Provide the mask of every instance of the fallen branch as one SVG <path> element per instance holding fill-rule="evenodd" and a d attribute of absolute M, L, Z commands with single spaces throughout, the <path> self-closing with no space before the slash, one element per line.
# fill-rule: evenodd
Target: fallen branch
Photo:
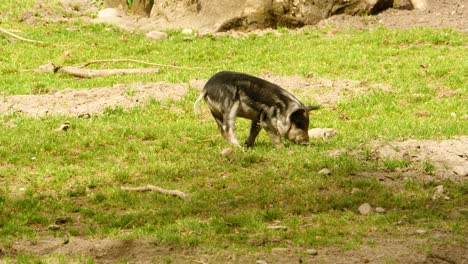
<path fill-rule="evenodd" d="M 58 72 L 62 72 L 78 77 L 83 78 L 102 77 L 112 75 L 138 74 L 159 73 L 161 69 L 157 68 L 148 68 L 126 69 L 81 69 L 76 67 L 64 66 L 57 69 Z"/>
<path fill-rule="evenodd" d="M 129 62 L 138 63 L 146 65 L 162 67 L 166 67 L 180 69 L 205 69 L 202 67 L 191 67 L 179 66 L 163 64 L 153 63 L 138 60 L 130 59 L 105 59 L 101 60 L 96 60 L 90 61 L 80 65 L 76 66 L 78 68 L 83 68 L 88 66 L 92 64 L 114 62 Z"/>
<path fill-rule="evenodd" d="M 42 44 L 46 44 L 45 42 L 34 40 L 24 38 L 17 35 L 7 30 L 0 27 L 0 32 L 2 32 L 13 37 L 23 41 L 29 42 Z"/>
<path fill-rule="evenodd" d="M 183 199 L 187 199 L 191 197 L 191 195 L 178 190 L 170 190 L 164 189 L 160 187 L 152 185 L 146 185 L 148 186 L 138 187 L 121 187 L 122 190 L 133 191 L 141 192 L 150 191 L 155 191 L 164 194 L 176 196 Z"/>

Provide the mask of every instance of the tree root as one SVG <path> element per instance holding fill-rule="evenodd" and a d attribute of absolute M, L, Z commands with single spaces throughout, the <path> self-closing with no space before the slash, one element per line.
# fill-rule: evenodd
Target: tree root
<path fill-rule="evenodd" d="M 57 72 L 63 72 L 77 77 L 84 78 L 101 77 L 113 75 L 141 74 L 156 73 L 160 72 L 160 68 L 146 68 L 124 69 L 83 69 L 75 67 L 68 66 L 65 66 L 58 68 Z"/>
<path fill-rule="evenodd" d="M 17 35 L 7 30 L 0 27 L 0 32 L 4 33 L 13 37 L 20 40 L 33 43 L 46 44 L 45 42 L 34 40 L 24 38 Z"/>

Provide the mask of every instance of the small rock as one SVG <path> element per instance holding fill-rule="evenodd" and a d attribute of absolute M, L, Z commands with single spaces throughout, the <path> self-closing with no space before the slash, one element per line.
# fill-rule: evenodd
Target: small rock
<path fill-rule="evenodd" d="M 364 215 L 368 215 L 372 212 L 372 208 L 369 203 L 363 203 L 365 204 L 360 205 L 358 209 L 361 214 Z"/>
<path fill-rule="evenodd" d="M 331 172 L 328 168 L 325 168 L 321 169 L 319 172 L 318 170 L 318 174 L 325 175 L 330 175 L 331 173 Z"/>
<path fill-rule="evenodd" d="M 232 154 L 233 152 L 232 148 L 226 148 L 224 149 L 219 153 L 224 156 L 228 156 Z"/>
<path fill-rule="evenodd" d="M 457 175 L 464 176 L 468 176 L 468 165 L 463 165 L 465 166 L 456 166 L 453 168 L 453 172 L 457 174 Z"/>
<path fill-rule="evenodd" d="M 427 231 L 423 229 L 419 229 L 415 231 L 417 234 L 422 235 L 426 233 Z"/>
<path fill-rule="evenodd" d="M 193 34 L 194 33 L 193 29 L 187 28 L 182 30 L 182 34 L 189 35 Z"/>
<path fill-rule="evenodd" d="M 315 249 L 307 249 L 306 252 L 308 254 L 314 256 L 318 255 L 318 251 Z"/>
<path fill-rule="evenodd" d="M 380 213 L 385 213 L 386 210 L 384 208 L 380 207 L 376 207 L 375 210 L 375 212 Z"/>
<path fill-rule="evenodd" d="M 57 131 L 65 131 L 69 129 L 70 125 L 71 125 L 69 121 L 66 121 L 55 130 Z"/>
<path fill-rule="evenodd" d="M 443 185 L 439 185 L 435 187 L 435 191 L 432 198 L 434 200 L 438 199 L 444 196 L 443 193 L 444 195 L 444 187 Z"/>
<path fill-rule="evenodd" d="M 150 39 L 155 40 L 159 40 L 166 39 L 168 38 L 168 34 L 164 32 L 156 31 L 151 31 L 147 33 L 146 32 L 145 36 Z"/>
<path fill-rule="evenodd" d="M 411 2 L 414 8 L 418 10 L 422 11 L 427 9 L 427 0 L 411 0 Z"/>
<path fill-rule="evenodd" d="M 352 188 L 351 193 L 352 194 L 359 193 L 357 192 L 363 191 L 359 188 L 354 188 L 356 187 Z"/>
<path fill-rule="evenodd" d="M 119 9 L 115 8 L 106 8 L 98 12 L 98 18 L 113 18 L 120 17 L 121 15 L 121 13 Z"/>
<path fill-rule="evenodd" d="M 337 136 L 338 134 L 339 133 L 335 130 L 331 128 L 315 128 L 308 130 L 309 139 L 310 138 L 321 138 L 326 142 L 328 142 L 328 138 L 331 137 Z"/>
<path fill-rule="evenodd" d="M 456 118 L 457 116 L 458 115 L 454 112 L 453 111 L 450 115 L 452 116 L 450 117 Z"/>
<path fill-rule="evenodd" d="M 268 264 L 266 261 L 262 260 L 258 260 L 257 259 L 256 264 Z"/>

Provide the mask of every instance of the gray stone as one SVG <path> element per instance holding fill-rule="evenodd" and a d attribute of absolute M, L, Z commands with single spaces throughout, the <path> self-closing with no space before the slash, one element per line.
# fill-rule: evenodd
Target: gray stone
<path fill-rule="evenodd" d="M 435 187 L 435 191 L 432 198 L 434 200 L 444 197 L 444 187 L 443 185 L 439 185 Z"/>
<path fill-rule="evenodd" d="M 468 176 L 468 164 L 461 166 L 456 166 L 453 168 L 453 172 L 457 174 L 457 175 L 464 176 Z"/>
<path fill-rule="evenodd" d="M 365 204 L 360 205 L 358 209 L 361 214 L 364 215 L 368 215 L 372 212 L 372 208 L 369 203 L 363 203 Z"/>
<path fill-rule="evenodd" d="M 121 11 L 117 8 L 106 8 L 98 12 L 98 18 L 113 18 L 120 17 L 121 15 Z"/>
<path fill-rule="evenodd" d="M 380 213 L 385 213 L 386 210 L 384 208 L 380 207 L 376 207 L 375 210 L 375 212 Z"/>
<path fill-rule="evenodd" d="M 330 175 L 331 173 L 331 172 L 328 168 L 325 168 L 321 169 L 318 173 L 318 174 L 325 175 Z"/>
<path fill-rule="evenodd" d="M 224 156 L 228 156 L 232 154 L 233 152 L 232 148 L 226 148 L 224 149 L 219 153 Z"/>
<path fill-rule="evenodd" d="M 318 255 L 318 251 L 315 249 L 308 249 L 307 248 L 306 253 L 313 256 Z"/>
<path fill-rule="evenodd" d="M 164 32 L 156 31 L 151 31 L 147 33 L 146 32 L 145 36 L 150 39 L 155 40 L 159 40 L 166 39 L 168 38 L 168 34 Z"/>

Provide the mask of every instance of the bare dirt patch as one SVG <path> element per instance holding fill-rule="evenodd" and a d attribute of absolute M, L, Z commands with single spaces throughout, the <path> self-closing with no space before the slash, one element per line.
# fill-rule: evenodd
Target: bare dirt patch
<path fill-rule="evenodd" d="M 129 85 L 117 85 L 113 87 L 108 87 L 80 90 L 67 89 L 46 94 L 36 95 L 23 95 L 5 96 L 0 99 L 0 114 L 4 114 L 21 113 L 34 116 L 55 115 L 68 115 L 72 116 L 91 115 L 101 113 L 107 108 L 121 107 L 127 109 L 146 103 L 152 98 L 159 101 L 164 100 L 176 100 L 181 98 L 187 94 L 188 88 L 186 84 L 173 84 L 160 82 L 158 83 L 137 83 Z"/>
<path fill-rule="evenodd" d="M 115 263 L 119 261 L 126 261 L 130 263 L 160 263 L 164 262 L 177 263 L 322 263 L 386 263 L 390 262 L 403 263 L 467 263 L 468 249 L 465 245 L 455 244 L 451 242 L 445 243 L 446 239 L 442 233 L 437 232 L 429 236 L 415 232 L 411 232 L 403 234 L 388 234 L 384 236 L 369 235 L 365 240 L 365 244 L 357 249 L 343 250 L 337 247 L 319 248 L 312 255 L 310 249 L 287 247 L 275 248 L 256 253 L 235 253 L 231 251 L 221 251 L 214 253 L 201 248 L 193 249 L 174 248 L 170 246 L 160 246 L 157 239 L 129 240 L 103 239 L 89 239 L 78 237 L 72 237 L 67 244 L 62 239 L 49 237 L 32 240 L 24 240 L 13 243 L 11 248 L 0 250 L 0 254 L 13 256 L 20 253 L 27 253 L 45 257 L 57 255 L 67 256 L 72 258 L 91 257 L 99 263 Z"/>
<path fill-rule="evenodd" d="M 412 139 L 400 142 L 379 142 L 375 141 L 367 144 L 367 147 L 372 150 L 372 157 L 376 159 L 384 159 L 407 160 L 417 165 L 404 169 L 400 169 L 401 175 L 408 175 L 413 170 L 417 170 L 421 172 L 425 172 L 428 177 L 433 177 L 445 180 L 447 179 L 460 182 L 468 179 L 468 136 L 460 136 L 452 139 L 438 141 L 432 140 L 416 140 Z"/>
<path fill-rule="evenodd" d="M 468 136 L 459 136 L 451 139 L 441 140 L 422 140 L 410 139 L 405 141 L 393 142 L 371 141 L 361 146 L 361 151 L 342 149 L 330 151 L 328 155 L 335 156 L 344 153 L 349 153 L 355 156 L 362 156 L 366 155 L 366 158 L 362 157 L 362 159 L 369 159 L 383 162 L 387 160 L 408 161 L 409 167 L 395 168 L 391 171 L 386 170 L 374 172 L 360 172 L 359 175 L 366 177 L 376 177 L 379 181 L 391 184 L 393 181 L 408 178 L 415 178 L 428 181 L 445 180 L 449 180 L 459 182 L 464 182 L 468 180 Z"/>

